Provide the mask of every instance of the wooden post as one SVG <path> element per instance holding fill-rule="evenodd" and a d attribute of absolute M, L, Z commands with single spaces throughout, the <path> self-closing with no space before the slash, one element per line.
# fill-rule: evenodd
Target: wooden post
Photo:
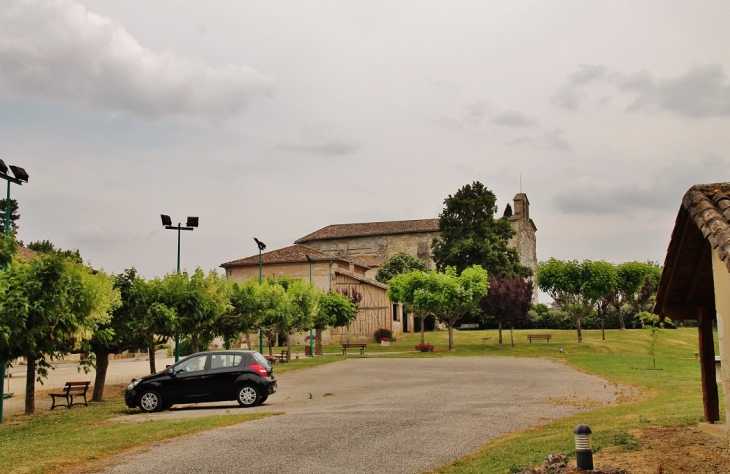
<path fill-rule="evenodd" d="M 705 420 L 711 424 L 719 420 L 719 404 L 718 389 L 716 380 L 715 357 L 712 324 L 712 318 L 705 307 L 698 307 L 699 350 L 700 358 L 702 382 L 704 413 Z"/>

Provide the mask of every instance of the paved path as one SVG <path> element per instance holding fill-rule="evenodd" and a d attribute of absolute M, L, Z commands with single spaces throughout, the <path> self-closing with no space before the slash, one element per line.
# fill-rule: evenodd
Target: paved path
<path fill-rule="evenodd" d="M 417 473 L 446 463 L 476 450 L 495 436 L 542 423 L 577 412 L 585 406 L 614 402 L 614 387 L 597 377 L 578 372 L 562 364 L 540 359 L 493 357 L 455 357 L 420 359 L 351 359 L 279 376 L 280 390 L 255 411 L 286 412 L 282 415 L 183 437 L 155 446 L 145 452 L 128 453 L 114 458 L 108 473 L 164 472 L 169 473 L 361 473 Z M 164 418 L 239 411 L 228 403 L 204 409 L 178 408 L 151 417 Z M 138 415 L 127 419 L 145 420 L 151 415 Z"/>

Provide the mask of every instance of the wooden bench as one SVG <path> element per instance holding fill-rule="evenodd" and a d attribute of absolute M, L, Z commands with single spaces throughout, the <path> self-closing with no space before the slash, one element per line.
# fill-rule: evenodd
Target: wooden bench
<path fill-rule="evenodd" d="M 56 398 L 64 398 L 66 401 L 66 407 L 70 409 L 74 402 L 74 396 L 83 396 L 84 400 L 83 405 L 88 406 L 86 395 L 91 381 L 82 381 L 78 382 L 66 382 L 62 393 L 49 393 L 53 401 L 51 410 L 56 407 Z M 82 404 L 80 402 L 75 404 Z"/>
<path fill-rule="evenodd" d="M 342 354 L 345 355 L 348 348 L 358 348 L 360 351 L 360 355 L 364 355 L 364 351 L 367 344 L 347 343 L 343 343 L 342 346 Z"/>
<path fill-rule="evenodd" d="M 536 334 L 538 335 L 532 334 L 534 335 L 527 335 L 528 341 L 531 343 L 533 339 L 539 340 L 542 339 L 546 340 L 548 344 L 549 343 L 552 336 L 551 334 Z"/>
<path fill-rule="evenodd" d="M 280 355 L 274 355 L 273 357 L 277 359 L 278 362 L 286 363 L 290 362 L 290 354 L 289 350 L 282 350 Z"/>

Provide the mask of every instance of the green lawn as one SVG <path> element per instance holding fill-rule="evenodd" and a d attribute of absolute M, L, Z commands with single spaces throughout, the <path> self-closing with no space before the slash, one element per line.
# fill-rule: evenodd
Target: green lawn
<path fill-rule="evenodd" d="M 579 369 L 599 375 L 616 386 L 629 385 L 639 388 L 638 396 L 622 400 L 622 404 L 588 411 L 537 428 L 497 438 L 477 453 L 435 470 L 440 473 L 500 473 L 517 472 L 520 468 L 540 463 L 547 454 L 560 451 L 570 454 L 573 450 L 572 428 L 579 423 L 587 423 L 594 430 L 594 445 L 597 450 L 613 447 L 630 448 L 638 444 L 629 431 L 649 426 L 694 424 L 702 420 L 702 401 L 699 364 L 693 355 L 697 349 L 697 328 L 662 330 L 656 347 L 657 367 L 664 370 L 645 370 L 652 367 L 652 358 L 649 354 L 651 335 L 650 330 L 607 331 L 607 341 L 601 341 L 600 331 L 584 331 L 584 343 L 577 344 L 575 331 L 515 331 L 516 347 L 510 347 L 508 330 L 504 332 L 504 345 L 497 344 L 497 331 L 464 331 L 455 333 L 456 351 L 448 352 L 447 332 L 426 333 L 426 341 L 437 347 L 435 353 L 416 353 L 413 346 L 420 341 L 420 334 L 408 335 L 386 348 L 372 342 L 366 349 L 367 357 L 427 357 L 495 356 L 546 357 L 561 360 Z M 12 417 L 0 426 L 0 456 L 3 472 L 57 472 L 124 451 L 135 446 L 259 418 L 268 414 L 222 415 L 182 420 L 158 420 L 141 423 L 110 423 L 106 420 L 131 413 L 124 404 L 120 394 L 103 402 L 67 410 L 57 410 L 28 417 Z M 277 374 L 342 360 L 340 345 L 324 346 L 325 358 L 303 358 L 303 347 L 293 346 L 292 351 L 300 350 L 301 359 L 274 366 Z M 527 333 L 549 333 L 554 336 L 549 344 L 544 341 L 526 342 Z"/>

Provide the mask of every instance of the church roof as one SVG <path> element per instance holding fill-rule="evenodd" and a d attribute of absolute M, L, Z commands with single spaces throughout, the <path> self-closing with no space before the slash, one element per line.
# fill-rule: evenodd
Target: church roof
<path fill-rule="evenodd" d="M 262 264 L 306 263 L 308 262 L 307 255 L 315 262 L 322 261 L 340 261 L 350 263 L 350 261 L 341 257 L 323 252 L 314 248 L 299 244 L 261 254 Z M 237 260 L 221 264 L 220 267 L 251 266 L 259 266 L 259 255 L 257 254 L 252 256 Z"/>
<path fill-rule="evenodd" d="M 715 183 L 717 184 L 696 185 L 691 187 L 683 197 L 682 205 L 689 213 L 691 219 L 716 251 L 730 272 L 730 232 L 730 183 Z"/>
<path fill-rule="evenodd" d="M 355 237 L 417 233 L 435 232 L 439 232 L 439 219 L 421 219 L 419 220 L 391 221 L 363 223 L 340 224 L 330 225 L 318 230 L 295 241 L 295 243 L 305 243 L 311 241 Z"/>

